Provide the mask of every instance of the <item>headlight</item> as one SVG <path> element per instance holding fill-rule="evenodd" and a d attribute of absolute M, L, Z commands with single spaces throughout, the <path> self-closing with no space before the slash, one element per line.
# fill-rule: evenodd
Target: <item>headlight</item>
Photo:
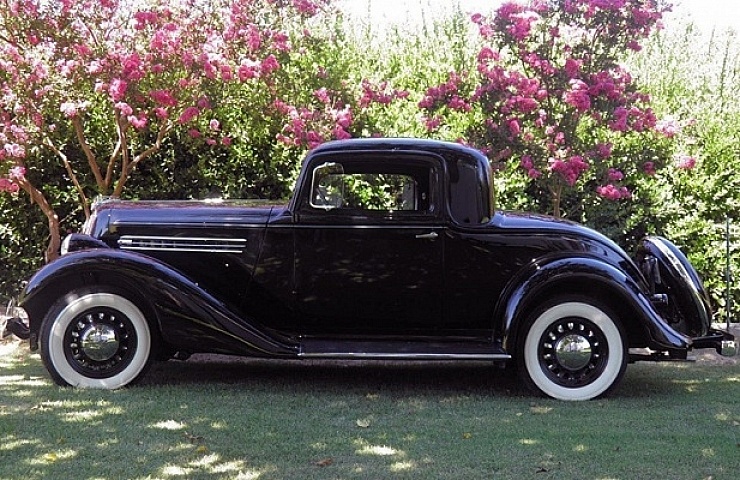
<path fill-rule="evenodd" d="M 62 242 L 61 247 L 61 255 L 63 256 L 69 253 L 69 247 L 72 235 L 67 235 Z"/>

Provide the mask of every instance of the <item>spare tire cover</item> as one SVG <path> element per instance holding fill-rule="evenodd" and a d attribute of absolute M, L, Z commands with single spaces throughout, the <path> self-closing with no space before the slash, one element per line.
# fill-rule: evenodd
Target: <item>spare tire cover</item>
<path fill-rule="evenodd" d="M 644 238 L 638 248 L 637 260 L 640 264 L 648 254 L 657 260 L 660 272 L 656 282 L 656 293 L 664 293 L 668 295 L 668 310 L 672 318 L 667 319 L 676 330 L 693 337 L 707 335 L 712 318 L 709 296 L 698 274 L 685 255 L 671 241 L 659 236 L 650 236 Z"/>

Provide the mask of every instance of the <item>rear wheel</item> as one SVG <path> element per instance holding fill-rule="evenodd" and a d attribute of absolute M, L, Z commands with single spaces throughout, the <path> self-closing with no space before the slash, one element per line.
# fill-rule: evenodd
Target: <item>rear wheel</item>
<path fill-rule="evenodd" d="M 123 387 L 137 381 L 145 372 L 152 360 L 152 337 L 148 322 L 139 308 L 132 302 L 119 294 L 103 291 L 78 290 L 61 299 L 50 309 L 42 323 L 40 334 L 42 360 L 54 381 L 59 385 L 92 388 L 113 389 Z"/>
<path fill-rule="evenodd" d="M 588 400 L 606 394 L 618 384 L 625 371 L 628 357 L 622 329 L 615 315 L 607 308 L 589 299 L 570 299 L 562 297 L 549 302 L 532 314 L 525 325 L 525 331 L 516 353 L 520 376 L 526 385 L 535 392 L 563 400 Z"/>

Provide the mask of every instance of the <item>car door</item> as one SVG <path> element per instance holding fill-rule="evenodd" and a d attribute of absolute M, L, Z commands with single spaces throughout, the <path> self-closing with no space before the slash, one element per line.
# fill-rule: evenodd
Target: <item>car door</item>
<path fill-rule="evenodd" d="M 440 324 L 442 312 L 444 228 L 438 192 L 442 161 L 432 155 L 406 154 L 351 153 L 314 159 L 310 180 L 311 186 L 298 210 L 295 227 L 295 279 L 297 307 L 301 317 L 301 332 L 308 335 L 434 335 Z"/>

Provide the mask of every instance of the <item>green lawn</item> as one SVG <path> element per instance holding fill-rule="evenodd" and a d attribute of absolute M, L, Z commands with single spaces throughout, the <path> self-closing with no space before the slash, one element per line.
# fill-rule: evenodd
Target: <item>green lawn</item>
<path fill-rule="evenodd" d="M 631 364 L 620 388 L 608 399 L 574 404 L 531 397 L 499 371 L 480 364 L 345 364 L 215 360 L 157 364 L 140 387 L 111 392 L 64 389 L 51 385 L 37 355 L 29 355 L 27 345 L 0 344 L 0 479 L 437 479 L 555 478 L 560 479 L 737 479 L 740 471 L 740 365 L 716 366 L 697 364 Z"/>

